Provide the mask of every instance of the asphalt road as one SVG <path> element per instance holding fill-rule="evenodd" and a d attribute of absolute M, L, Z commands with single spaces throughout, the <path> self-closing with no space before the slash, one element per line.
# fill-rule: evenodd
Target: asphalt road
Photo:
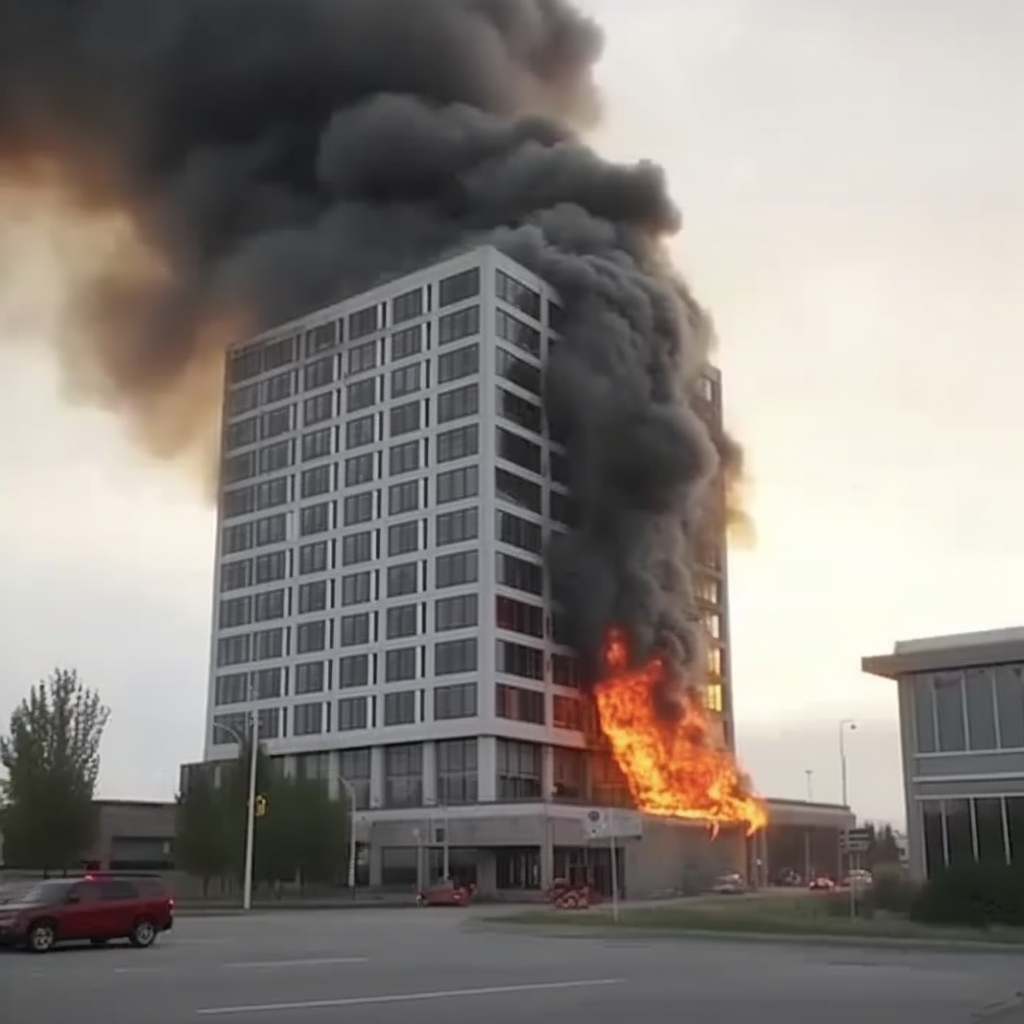
<path fill-rule="evenodd" d="M 762 1024 L 768 1019 L 792 1024 L 964 1024 L 1024 989 L 1024 954 L 977 954 L 865 949 L 726 940 L 563 937 L 466 930 L 462 926 L 474 911 L 409 909 L 266 913 L 248 917 L 184 918 L 150 950 L 76 948 L 40 956 L 0 953 L 0 1020 L 38 1024 L 103 1024 L 120 1019 L 156 1024 L 306 1024 L 340 1021 L 385 1024 L 496 1024 L 552 1019 L 569 1024 L 629 1024 L 701 1014 L 708 1024 Z"/>

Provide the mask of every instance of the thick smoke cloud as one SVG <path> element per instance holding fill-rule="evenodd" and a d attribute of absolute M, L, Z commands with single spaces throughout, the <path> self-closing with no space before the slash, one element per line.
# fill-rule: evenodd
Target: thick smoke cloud
<path fill-rule="evenodd" d="M 552 428 L 567 444 L 579 525 L 549 556 L 557 595 L 566 603 L 577 646 L 592 652 L 612 621 L 626 626 L 640 655 L 660 647 L 679 667 L 699 662 L 700 646 L 690 575 L 693 544 L 718 460 L 734 461 L 735 447 L 724 437 L 711 437 L 694 412 L 695 375 L 708 353 L 709 329 L 705 316 L 666 261 L 661 243 L 680 226 L 658 167 L 608 164 L 578 140 L 600 111 L 591 71 L 602 47 L 599 29 L 562 0 L 0 0 L 0 179 L 30 181 L 45 166 L 82 210 L 125 210 L 169 271 L 155 279 L 107 265 L 77 306 L 75 366 L 84 366 L 104 397 L 141 422 L 172 400 L 177 417 L 164 450 L 195 443 L 188 402 L 232 333 L 223 324 L 265 327 L 467 245 L 492 242 L 555 284 L 566 304 L 565 338 L 547 368 L 544 399 Z"/>

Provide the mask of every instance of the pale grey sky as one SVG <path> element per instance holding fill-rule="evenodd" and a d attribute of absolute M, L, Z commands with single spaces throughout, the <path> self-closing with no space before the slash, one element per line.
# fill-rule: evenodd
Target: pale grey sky
<path fill-rule="evenodd" d="M 734 664 L 741 753 L 762 791 L 779 796 L 806 796 L 806 769 L 813 769 L 815 798 L 839 798 L 836 722 L 853 716 L 862 727 L 849 741 L 852 801 L 869 818 L 902 817 L 894 694 L 886 683 L 859 675 L 859 655 L 887 648 L 898 637 L 1012 624 L 1024 617 L 1013 588 L 1024 573 L 1024 535 L 1018 525 L 1024 492 L 1014 453 L 1024 420 L 1018 394 L 1024 375 L 1024 314 L 1010 275 L 1024 265 L 1024 141 L 1021 132 L 1024 71 L 1015 58 L 1024 32 L 1024 3 L 996 0 L 584 0 L 608 29 L 608 53 L 600 72 L 610 116 L 595 142 L 608 156 L 653 158 L 666 165 L 687 223 L 675 251 L 718 323 L 729 420 L 750 451 L 759 545 L 732 560 Z M 30 317 L 19 320 L 22 348 L 0 350 L 0 376 L 6 385 L 0 422 L 0 716 L 5 717 L 27 686 L 57 663 L 76 666 L 113 707 L 100 780 L 106 796 L 170 797 L 180 762 L 200 756 L 211 594 L 212 518 L 181 477 L 141 461 L 106 417 L 62 403 L 52 366 L 33 355 Z"/>

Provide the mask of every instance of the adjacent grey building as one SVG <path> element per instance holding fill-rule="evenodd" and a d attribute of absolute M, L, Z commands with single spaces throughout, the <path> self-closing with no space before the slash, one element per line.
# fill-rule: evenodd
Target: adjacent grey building
<path fill-rule="evenodd" d="M 444 842 L 453 871 L 496 889 L 533 888 L 605 856 L 589 855 L 583 822 L 589 807 L 629 807 L 629 795 L 581 687 L 544 564 L 545 544 L 573 521 L 565 452 L 549 432 L 541 401 L 543 366 L 559 335 L 559 298 L 547 283 L 489 246 L 432 265 L 267 332 L 235 348 L 227 358 L 212 643 L 205 748 L 207 762 L 230 758 L 254 711 L 261 741 L 283 768 L 354 794 L 366 881 L 399 885 L 436 870 Z M 720 526 L 703 544 L 697 586 L 709 640 L 707 703 L 724 745 L 733 746 L 725 535 Z M 702 380 L 701 409 L 711 423 L 721 419 L 721 380 L 710 366 Z M 638 816 L 609 816 L 624 840 L 642 832 Z"/>
<path fill-rule="evenodd" d="M 863 658 L 863 671 L 897 681 L 910 867 L 916 878 L 927 878 L 946 865 L 970 861 L 1024 864 L 1024 627 L 898 642 L 891 654 Z"/>

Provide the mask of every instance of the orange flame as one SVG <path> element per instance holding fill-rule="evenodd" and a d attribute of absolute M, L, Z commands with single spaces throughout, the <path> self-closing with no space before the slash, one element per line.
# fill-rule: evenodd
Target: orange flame
<path fill-rule="evenodd" d="M 652 702 L 652 693 L 663 680 L 666 668 L 659 657 L 638 668 L 630 670 L 627 644 L 623 634 L 613 630 L 605 647 L 606 677 L 596 687 L 596 698 L 602 731 L 609 739 L 617 762 L 625 776 L 638 808 L 650 814 L 707 822 L 716 833 L 722 824 L 745 824 L 749 836 L 767 824 L 765 803 L 750 793 L 731 752 L 717 749 L 711 742 L 712 724 L 707 712 L 691 695 L 684 698 L 683 714 L 677 724 L 665 724 L 657 719 Z"/>

